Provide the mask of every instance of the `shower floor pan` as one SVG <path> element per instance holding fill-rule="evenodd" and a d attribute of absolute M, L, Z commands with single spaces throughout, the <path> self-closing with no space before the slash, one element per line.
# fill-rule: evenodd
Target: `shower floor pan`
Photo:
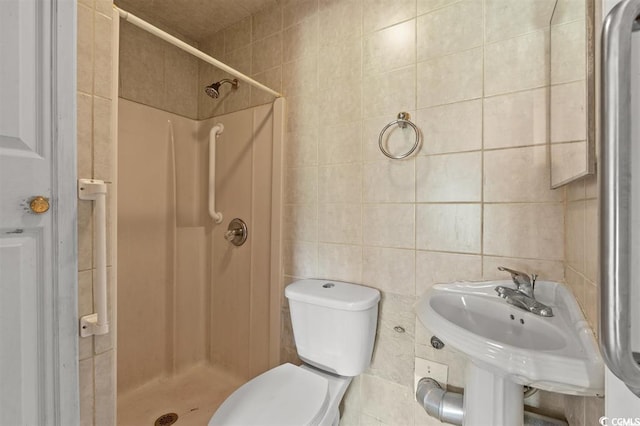
<path fill-rule="evenodd" d="M 118 395 L 118 426 L 153 426 L 156 420 L 161 416 L 168 413 L 174 413 L 178 414 L 178 419 L 174 424 L 178 426 L 199 426 L 206 425 L 215 411 L 228 395 L 244 383 L 241 379 L 232 376 L 222 370 L 215 367 L 203 365 L 191 369 L 177 376 L 156 380 L 124 394 Z"/>

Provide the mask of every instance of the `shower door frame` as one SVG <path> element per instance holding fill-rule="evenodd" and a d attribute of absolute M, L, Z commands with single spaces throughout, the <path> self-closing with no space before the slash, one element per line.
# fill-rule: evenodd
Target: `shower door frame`
<path fill-rule="evenodd" d="M 280 289 L 282 284 L 283 274 L 282 253 L 283 237 L 282 233 L 283 225 L 284 162 L 285 130 L 286 110 L 287 106 L 285 97 L 281 97 L 274 100 L 273 105 L 273 136 L 272 159 L 272 198 L 271 245 L 270 308 L 270 330 L 271 334 L 269 356 L 269 366 L 273 368 L 281 363 L 280 355 L 281 337 L 281 305 L 282 297 Z"/>

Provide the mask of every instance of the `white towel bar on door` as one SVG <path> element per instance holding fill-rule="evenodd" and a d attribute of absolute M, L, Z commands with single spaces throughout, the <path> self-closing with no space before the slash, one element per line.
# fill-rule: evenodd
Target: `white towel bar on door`
<path fill-rule="evenodd" d="M 78 179 L 78 196 L 80 200 L 89 200 L 95 202 L 94 209 L 95 245 L 96 277 L 93 285 L 94 303 L 95 313 L 81 317 L 80 320 L 80 333 L 81 337 L 87 337 L 93 335 L 101 335 L 109 333 L 109 324 L 107 314 L 107 262 L 106 258 L 107 254 L 106 245 L 106 202 L 107 186 L 102 180 L 86 179 Z"/>
<path fill-rule="evenodd" d="M 218 136 L 224 131 L 224 127 L 222 123 L 218 123 L 211 128 L 209 136 L 209 195 L 208 206 L 209 214 L 216 223 L 221 223 L 223 219 L 223 216 L 221 212 L 216 212 L 215 205 L 215 173 L 216 151 L 216 141 Z"/>

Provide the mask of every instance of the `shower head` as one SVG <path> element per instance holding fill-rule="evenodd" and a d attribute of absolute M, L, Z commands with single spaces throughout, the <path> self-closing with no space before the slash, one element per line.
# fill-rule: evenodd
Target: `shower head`
<path fill-rule="evenodd" d="M 231 84 L 235 90 L 238 86 L 238 80 L 236 79 L 230 80 L 232 79 L 224 79 L 217 82 L 215 82 L 205 88 L 205 93 L 209 96 L 215 99 L 219 97 L 219 89 L 222 84 L 227 83 Z"/>

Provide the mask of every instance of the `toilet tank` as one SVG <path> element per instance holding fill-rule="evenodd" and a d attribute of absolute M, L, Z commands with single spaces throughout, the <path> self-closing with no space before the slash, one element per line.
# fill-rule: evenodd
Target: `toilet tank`
<path fill-rule="evenodd" d="M 375 289 L 355 284 L 330 280 L 304 279 L 288 285 L 285 290 L 285 295 L 288 299 L 293 330 L 298 356 L 305 362 L 323 370 L 344 376 L 356 376 L 364 372 L 370 364 L 375 340 L 380 292 Z"/>

